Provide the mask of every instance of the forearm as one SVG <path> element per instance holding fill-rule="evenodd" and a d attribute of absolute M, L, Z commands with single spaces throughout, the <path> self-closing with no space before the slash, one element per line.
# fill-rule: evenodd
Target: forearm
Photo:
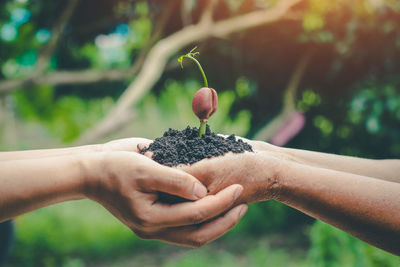
<path fill-rule="evenodd" d="M 394 182 L 400 182 L 400 160 L 376 160 L 368 159 L 324 153 L 304 150 L 285 148 L 279 148 L 280 151 L 295 161 L 308 165 L 323 168 L 356 174 Z"/>
<path fill-rule="evenodd" d="M 4 152 L 0 152 L 0 161 L 26 160 L 31 159 L 35 159 L 53 157 L 75 155 L 79 153 L 85 153 L 101 151 L 102 149 L 101 145 L 87 145 L 85 146 L 72 147 L 66 148 L 46 149 L 36 150 L 16 151 Z"/>
<path fill-rule="evenodd" d="M 322 220 L 347 232 L 371 244 L 396 254 L 400 256 L 400 184 L 367 177 L 294 163 L 286 163 L 281 170 L 278 181 L 276 199 L 281 202 L 299 210 L 315 218 Z"/>
<path fill-rule="evenodd" d="M 25 160 L 4 161 L 0 163 L 0 222 L 9 219 L 26 212 L 63 201 L 83 198 L 83 188 L 85 176 L 83 170 L 82 161 L 76 157 L 70 156 L 61 156 L 59 157 Z"/>

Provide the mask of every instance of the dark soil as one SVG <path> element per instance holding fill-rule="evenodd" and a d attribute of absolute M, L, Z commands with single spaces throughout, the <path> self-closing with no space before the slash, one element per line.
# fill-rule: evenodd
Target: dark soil
<path fill-rule="evenodd" d="M 163 137 L 157 138 L 146 148 L 140 151 L 143 154 L 148 151 L 153 152 L 153 159 L 159 163 L 168 166 L 175 166 L 181 164 L 191 164 L 206 158 L 209 158 L 225 154 L 226 152 L 241 153 L 248 151 L 253 152 L 251 145 L 241 140 L 237 140 L 234 134 L 233 134 L 226 138 L 213 133 L 207 124 L 206 132 L 201 139 L 199 136 L 199 129 L 195 127 L 193 128 L 188 127 L 181 131 L 170 129 L 163 134 Z"/>

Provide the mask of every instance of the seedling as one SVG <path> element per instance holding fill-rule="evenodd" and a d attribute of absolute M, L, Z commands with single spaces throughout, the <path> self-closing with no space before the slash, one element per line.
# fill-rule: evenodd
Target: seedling
<path fill-rule="evenodd" d="M 188 53 L 178 58 L 178 59 L 183 69 L 183 59 L 186 58 L 190 59 L 195 62 L 199 69 L 203 77 L 204 83 L 204 87 L 198 90 L 194 96 L 192 102 L 192 109 L 194 113 L 200 120 L 199 136 L 202 137 L 205 133 L 206 127 L 208 120 L 215 112 L 217 108 L 218 102 L 218 97 L 216 92 L 213 88 L 209 88 L 207 79 L 203 69 L 200 63 L 195 57 L 201 53 L 195 51 L 197 47 L 195 47 Z"/>
<path fill-rule="evenodd" d="M 201 137 L 205 137 L 206 127 L 208 119 L 214 114 L 217 108 L 218 98 L 216 91 L 208 86 L 207 78 L 199 62 L 196 57 L 200 53 L 195 51 L 196 47 L 185 55 L 181 56 L 178 60 L 183 68 L 183 61 L 185 57 L 195 62 L 202 74 L 204 81 L 204 87 L 198 90 L 194 96 L 192 102 L 192 109 L 194 113 L 200 120 L 200 127 L 198 132 L 199 138 L 196 134 L 198 129 L 189 127 L 181 131 L 170 129 L 164 133 L 162 137 L 158 138 L 147 147 L 140 150 L 143 155 L 150 150 L 153 154 L 152 158 L 159 163 L 168 166 L 176 166 L 180 164 L 192 164 L 206 158 L 210 158 L 219 156 L 229 152 L 238 153 L 242 153 L 246 151 L 252 152 L 252 146 L 240 140 L 237 140 L 233 134 L 226 138 L 211 132 L 205 139 Z M 166 203 L 171 203 L 175 200 L 165 199 Z"/>

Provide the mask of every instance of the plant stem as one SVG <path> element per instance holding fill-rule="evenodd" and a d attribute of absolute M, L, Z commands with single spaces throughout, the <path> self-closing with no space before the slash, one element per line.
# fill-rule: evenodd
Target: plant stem
<path fill-rule="evenodd" d="M 203 72 L 203 67 L 202 69 L 201 65 L 198 60 L 194 58 L 194 57 L 190 55 L 188 55 L 184 56 L 194 61 L 197 65 L 200 70 L 204 80 L 204 83 L 205 87 L 209 88 L 208 87 L 208 83 L 204 70 Z"/>
<path fill-rule="evenodd" d="M 200 121 L 199 136 L 200 137 L 201 137 L 205 134 L 207 122 L 205 121 Z"/>

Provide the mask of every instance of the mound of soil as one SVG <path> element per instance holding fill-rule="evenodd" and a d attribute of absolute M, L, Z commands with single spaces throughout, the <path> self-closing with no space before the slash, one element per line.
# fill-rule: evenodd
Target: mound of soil
<path fill-rule="evenodd" d="M 182 131 L 170 129 L 163 134 L 163 137 L 157 138 L 146 148 L 140 151 L 143 154 L 148 151 L 153 152 L 153 159 L 159 163 L 168 166 L 175 166 L 181 164 L 191 164 L 206 158 L 209 158 L 225 154 L 226 152 L 241 153 L 248 151 L 253 152 L 252 146 L 240 139 L 236 140 L 235 134 L 233 134 L 226 138 L 213 133 L 207 124 L 206 132 L 201 139 L 199 136 L 199 129 L 195 127 L 193 128 L 188 127 Z"/>

